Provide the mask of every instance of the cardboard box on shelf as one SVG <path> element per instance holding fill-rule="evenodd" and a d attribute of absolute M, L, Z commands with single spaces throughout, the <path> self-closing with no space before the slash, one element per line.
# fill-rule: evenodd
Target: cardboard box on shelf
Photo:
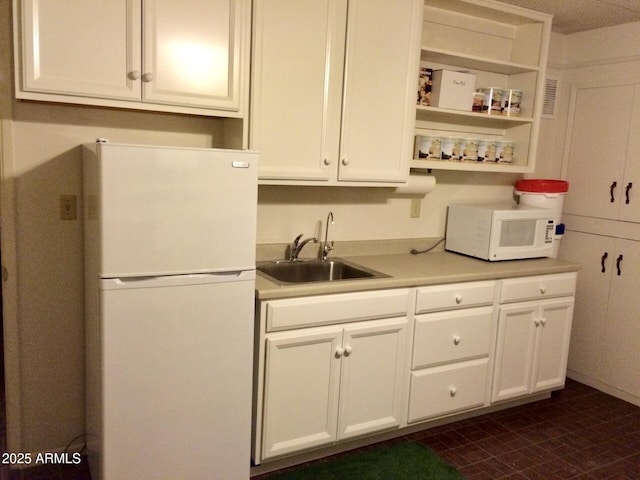
<path fill-rule="evenodd" d="M 431 97 L 431 106 L 448 109 L 472 111 L 473 97 L 475 90 L 475 74 L 445 70 L 433 70 L 433 81 Z"/>

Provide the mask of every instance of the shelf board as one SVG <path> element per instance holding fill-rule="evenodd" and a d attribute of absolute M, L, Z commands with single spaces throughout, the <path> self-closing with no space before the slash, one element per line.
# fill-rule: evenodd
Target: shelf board
<path fill-rule="evenodd" d="M 515 173 L 528 173 L 531 171 L 529 167 L 515 164 L 483 163 L 479 162 L 475 163 L 471 162 L 458 162 L 431 160 L 423 160 L 413 159 L 410 164 L 411 169 L 453 170 L 462 171 L 490 172 Z"/>
<path fill-rule="evenodd" d="M 538 66 L 518 64 L 510 62 L 501 61 L 485 57 L 481 57 L 457 52 L 423 46 L 421 50 L 421 60 L 442 64 L 453 65 L 457 68 L 465 68 L 509 75 L 521 73 L 534 72 L 540 71 Z"/>
<path fill-rule="evenodd" d="M 506 128 L 514 127 L 518 125 L 529 124 L 533 124 L 533 118 L 529 117 L 523 117 L 495 115 L 490 115 L 468 111 L 445 109 L 435 107 L 421 106 L 416 106 L 417 120 L 441 122 L 462 125 L 475 125 L 483 127 Z"/>

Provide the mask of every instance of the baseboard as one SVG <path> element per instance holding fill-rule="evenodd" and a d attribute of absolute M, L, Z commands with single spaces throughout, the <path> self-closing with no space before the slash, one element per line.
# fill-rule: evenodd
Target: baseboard
<path fill-rule="evenodd" d="M 640 407 L 640 398 L 629 393 L 607 384 L 600 381 L 571 370 L 567 370 L 567 377 L 615 397 Z"/>

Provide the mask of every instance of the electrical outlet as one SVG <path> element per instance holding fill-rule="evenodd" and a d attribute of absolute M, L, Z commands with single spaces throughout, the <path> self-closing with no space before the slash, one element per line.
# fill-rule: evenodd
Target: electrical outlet
<path fill-rule="evenodd" d="M 421 199 L 413 199 L 411 200 L 410 213 L 410 218 L 418 218 L 420 217 L 421 209 Z"/>
<path fill-rule="evenodd" d="M 63 220 L 77 220 L 77 199 L 76 195 L 60 195 L 59 205 L 60 219 Z"/>

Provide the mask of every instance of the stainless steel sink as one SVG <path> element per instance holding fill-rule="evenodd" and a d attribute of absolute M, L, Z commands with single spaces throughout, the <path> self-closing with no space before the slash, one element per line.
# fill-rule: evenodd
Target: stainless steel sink
<path fill-rule="evenodd" d="M 270 280 L 281 285 L 285 285 L 314 282 L 327 282 L 345 280 L 380 278 L 388 277 L 389 276 L 368 268 L 338 259 L 324 261 L 320 260 L 303 261 L 305 260 L 289 261 L 278 261 L 258 262 L 257 267 L 257 272 Z"/>

